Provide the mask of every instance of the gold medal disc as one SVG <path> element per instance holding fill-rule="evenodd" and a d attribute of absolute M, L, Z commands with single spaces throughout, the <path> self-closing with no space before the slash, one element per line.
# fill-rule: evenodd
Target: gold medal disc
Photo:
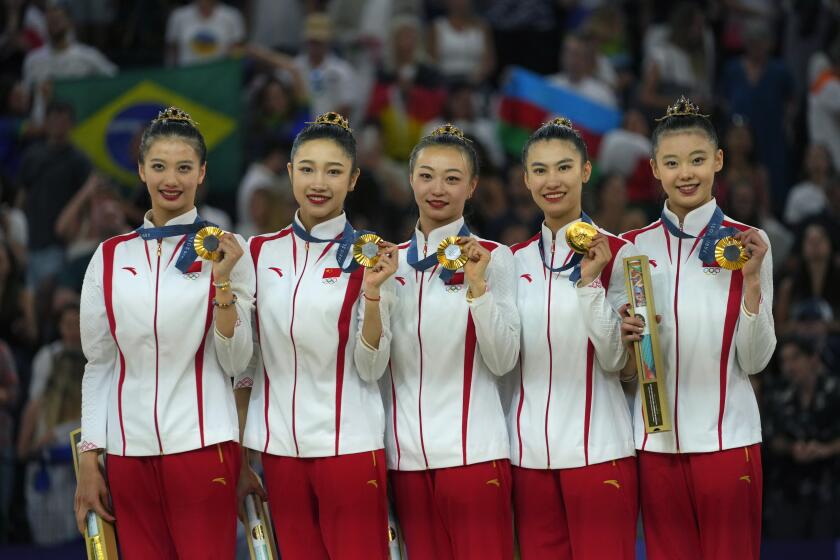
<path fill-rule="evenodd" d="M 444 239 L 437 248 L 437 257 L 440 264 L 445 268 L 449 270 L 457 270 L 463 267 L 468 262 L 468 257 L 457 242 L 459 237 L 455 236 L 451 236 Z"/>
<path fill-rule="evenodd" d="M 566 239 L 569 246 L 576 252 L 584 255 L 588 250 L 593 238 L 598 234 L 598 230 L 592 225 L 583 221 L 579 221 L 570 225 L 567 229 L 566 234 Z"/>
<path fill-rule="evenodd" d="M 194 240 L 194 247 L 198 256 L 206 260 L 217 261 L 221 259 L 221 252 L 219 251 L 220 243 L 220 239 L 224 232 L 222 229 L 214 226 L 209 226 L 203 228 L 196 233 Z"/>
<path fill-rule="evenodd" d="M 379 242 L 382 242 L 382 238 L 375 234 L 370 233 L 360 235 L 353 244 L 353 256 L 357 263 L 364 267 L 369 268 L 373 267 L 378 261 Z"/>
<path fill-rule="evenodd" d="M 721 239 L 716 243 L 715 250 L 715 259 L 718 265 L 729 270 L 740 270 L 749 259 L 749 256 L 743 244 L 732 236 L 728 236 Z"/>

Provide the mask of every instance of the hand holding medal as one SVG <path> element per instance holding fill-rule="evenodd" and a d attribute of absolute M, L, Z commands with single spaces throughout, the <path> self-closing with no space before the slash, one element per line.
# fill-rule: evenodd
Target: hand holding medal
<path fill-rule="evenodd" d="M 226 232 L 215 226 L 209 226 L 197 231 L 194 240 L 194 247 L 197 255 L 203 259 L 212 261 L 214 279 L 218 282 L 229 280 L 232 269 L 244 253 L 242 248 L 233 234 Z"/>
<path fill-rule="evenodd" d="M 753 279 L 758 280 L 761 267 L 764 257 L 769 249 L 767 244 L 760 234 L 758 230 L 751 228 L 747 230 L 737 233 L 732 239 L 742 246 L 740 260 L 741 265 L 736 268 L 741 270 L 745 280 Z"/>
<path fill-rule="evenodd" d="M 386 280 L 396 272 L 398 261 L 398 255 L 399 249 L 397 245 L 383 240 L 376 234 L 362 234 L 355 242 L 353 248 L 354 259 L 365 268 L 364 275 L 364 291 L 366 299 L 373 300 L 379 297 L 379 289 Z"/>
<path fill-rule="evenodd" d="M 486 290 L 486 270 L 491 258 L 490 252 L 479 243 L 475 238 L 469 237 L 458 237 L 456 244 L 461 250 L 465 279 L 469 287 L 468 292 L 468 298 L 474 298 L 482 296 Z"/>

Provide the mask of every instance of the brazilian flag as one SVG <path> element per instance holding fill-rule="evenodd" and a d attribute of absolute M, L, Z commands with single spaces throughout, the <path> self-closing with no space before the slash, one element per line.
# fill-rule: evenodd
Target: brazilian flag
<path fill-rule="evenodd" d="M 188 112 L 204 135 L 208 150 L 207 185 L 216 191 L 236 189 L 241 173 L 241 151 L 240 124 L 242 69 L 240 60 L 228 60 L 208 64 L 185 67 L 123 71 L 115 77 L 97 77 L 55 82 L 55 98 L 70 102 L 75 108 L 77 125 L 72 133 L 73 143 L 89 157 L 95 167 L 125 185 L 136 185 L 139 181 L 137 173 L 137 148 L 142 130 L 162 110 L 169 106 L 176 106 Z"/>

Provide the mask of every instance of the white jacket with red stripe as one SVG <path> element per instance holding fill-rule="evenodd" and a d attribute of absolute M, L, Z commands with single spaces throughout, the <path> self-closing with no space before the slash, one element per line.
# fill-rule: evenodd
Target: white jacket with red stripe
<path fill-rule="evenodd" d="M 518 305 L 522 326 L 520 361 L 513 378 L 513 395 L 508 414 L 512 463 L 521 467 L 541 469 L 575 468 L 635 455 L 631 417 L 617 373 L 626 363 L 627 353 L 620 339 L 620 318 L 617 311 L 627 300 L 622 259 L 635 253 L 633 245 L 602 230 L 607 237 L 613 257 L 598 278 L 590 285 L 577 287 L 568 280 L 573 270 L 552 273 L 544 266 L 539 247 L 540 235 L 546 252 L 545 261 L 551 268 L 561 268 L 575 255 L 564 238 L 568 224 L 560 229 L 552 242 L 552 232 L 544 224 L 539 235 L 512 247 L 516 264 Z"/>
<path fill-rule="evenodd" d="M 776 343 L 772 313 L 773 290 L 772 279 L 772 257 L 768 248 L 760 271 L 761 301 L 758 314 L 749 316 L 743 306 L 743 274 L 739 271 L 730 271 L 712 262 L 703 263 L 698 257 L 701 241 L 697 239 L 680 239 L 669 233 L 660 219 L 645 228 L 625 233 L 622 237 L 634 243 L 638 250 L 651 259 L 651 273 L 656 311 L 662 318 L 659 328 L 667 397 L 673 425 L 673 431 L 647 435 L 644 430 L 639 395 L 636 399 L 634 415 L 636 449 L 657 452 L 712 452 L 749 445 L 762 441 L 759 408 L 748 376 L 763 371 L 771 357 Z M 664 212 L 671 222 L 692 236 L 702 235 L 716 207 L 715 199 L 687 214 L 683 224 L 665 205 Z M 725 217 L 722 224 L 743 231 L 750 227 Z M 759 230 L 762 237 L 769 244 L 766 234 Z"/>
<path fill-rule="evenodd" d="M 236 388 L 252 386 L 244 438 L 245 447 L 270 454 L 294 457 L 325 457 L 382 449 L 384 430 L 383 404 L 376 381 L 385 372 L 391 335 L 387 310 L 393 298 L 392 281 L 386 281 L 381 290 L 380 315 L 384 331 L 377 351 L 372 351 L 360 341 L 360 326 L 364 311 L 362 294 L 364 269 L 360 267 L 351 273 L 343 273 L 336 260 L 338 244 L 303 241 L 290 226 L 278 232 L 250 238 L 249 248 L 256 271 L 256 292 L 255 333 L 259 342 L 251 366 L 237 381 Z M 347 217 L 343 215 L 313 227 L 309 234 L 318 239 L 335 239 L 343 232 Z"/>
<path fill-rule="evenodd" d="M 482 239 L 481 244 L 492 252 L 487 271 L 487 292 L 470 303 L 466 300 L 467 287 L 461 270 L 446 284 L 439 277 L 442 267 L 438 265 L 419 273 L 407 263 L 407 245 L 401 246 L 399 267 L 395 275 L 396 301 L 391 312 L 392 341 L 389 368 L 384 378 L 383 390 L 387 405 L 386 449 L 389 469 L 419 470 L 460 466 L 509 457 L 509 444 L 498 379 L 514 367 L 519 351 L 520 324 L 516 304 L 513 258 L 509 248 Z M 444 237 L 457 235 L 464 223 L 460 220 L 432 231 L 427 241 L 421 231 L 416 231 L 419 258 L 433 254 Z"/>
<path fill-rule="evenodd" d="M 81 339 L 87 361 L 82 386 L 82 449 L 106 448 L 109 454 L 140 456 L 180 453 L 220 442 L 238 439 L 238 426 L 231 378 L 246 367 L 252 354 L 251 312 L 253 305 L 253 266 L 247 253 L 237 262 L 231 275 L 232 288 L 238 299 L 236 309 L 239 317 L 231 339 L 219 335 L 214 326 L 212 263 L 197 259 L 185 275 L 175 266 L 186 236 L 176 236 L 145 242 L 136 231 L 104 241 L 93 255 L 85 276 L 81 298 Z M 195 209 L 169 221 L 166 225 L 191 224 L 196 220 Z M 147 218 L 143 226 L 154 227 Z"/>

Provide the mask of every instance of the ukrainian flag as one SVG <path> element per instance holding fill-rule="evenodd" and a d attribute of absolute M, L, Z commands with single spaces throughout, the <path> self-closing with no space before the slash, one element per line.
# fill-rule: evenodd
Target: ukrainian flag
<path fill-rule="evenodd" d="M 217 191 L 235 189 L 241 174 L 241 146 L 240 129 L 242 72 L 240 60 L 229 60 L 207 64 L 177 68 L 164 68 L 122 72 L 114 77 L 97 77 L 55 82 L 55 97 L 71 103 L 75 107 L 77 125 L 72 133 L 73 143 L 90 158 L 94 166 L 126 185 L 136 185 L 139 181 L 137 173 L 137 149 L 143 129 L 162 109 L 174 105 L 188 112 L 198 124 L 208 147 L 208 186 Z"/>

